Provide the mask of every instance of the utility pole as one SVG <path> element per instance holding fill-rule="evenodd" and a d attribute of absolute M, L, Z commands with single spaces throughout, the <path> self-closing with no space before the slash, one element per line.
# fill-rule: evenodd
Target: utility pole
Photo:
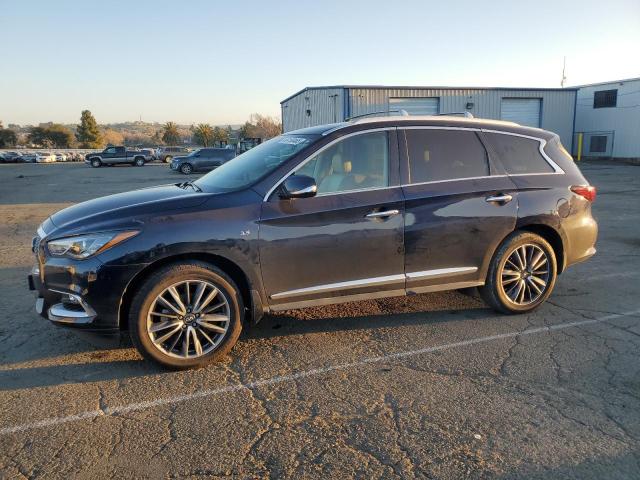
<path fill-rule="evenodd" d="M 566 80 L 565 70 L 566 66 L 566 56 L 564 56 L 563 59 L 562 80 L 561 78 L 561 88 L 565 88 L 564 87 Z"/>

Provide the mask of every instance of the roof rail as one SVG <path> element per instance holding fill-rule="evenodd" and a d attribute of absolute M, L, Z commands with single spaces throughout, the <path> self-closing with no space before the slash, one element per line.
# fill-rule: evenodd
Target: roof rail
<path fill-rule="evenodd" d="M 402 116 L 409 116 L 409 113 L 403 109 L 397 110 L 389 110 L 370 112 L 358 115 L 355 115 L 347 118 L 346 121 L 356 120 L 357 119 L 372 116 L 391 116 L 390 113 L 396 113 Z"/>
<path fill-rule="evenodd" d="M 435 114 L 438 116 L 451 116 L 458 115 L 463 116 L 466 118 L 476 118 L 471 113 L 467 111 L 462 111 L 464 112 L 457 112 L 441 113 Z"/>
<path fill-rule="evenodd" d="M 393 116 L 390 114 L 395 113 L 402 117 L 410 116 L 408 112 L 402 108 L 398 110 L 389 110 L 370 112 L 358 115 L 355 115 L 346 119 L 346 121 L 351 121 L 360 119 L 372 116 Z M 466 118 L 475 118 L 470 112 L 466 111 L 462 112 L 454 112 L 433 114 L 427 116 L 452 116 L 456 115 L 463 116 Z"/>

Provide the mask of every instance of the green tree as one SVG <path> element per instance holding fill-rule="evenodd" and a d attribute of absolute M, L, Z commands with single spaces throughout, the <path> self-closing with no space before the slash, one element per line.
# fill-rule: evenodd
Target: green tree
<path fill-rule="evenodd" d="M 193 135 L 193 139 L 196 143 L 205 147 L 209 146 L 213 143 L 214 139 L 214 130 L 212 126 L 208 124 L 199 124 L 192 128 Z"/>
<path fill-rule="evenodd" d="M 220 146 L 226 145 L 229 141 L 229 135 L 228 131 L 220 127 L 216 126 L 213 130 L 213 138 L 214 142 L 216 142 L 220 144 Z"/>
<path fill-rule="evenodd" d="M 31 128 L 27 137 L 29 143 L 48 148 L 52 147 L 61 148 L 69 148 L 73 146 L 74 140 L 73 132 L 68 128 L 60 124 L 54 124 L 41 124 L 40 126 Z"/>
<path fill-rule="evenodd" d="M 282 131 L 282 124 L 274 118 L 268 116 L 264 116 L 256 113 L 251 115 L 250 120 L 243 125 L 240 130 L 240 138 L 255 138 L 268 139 L 279 135 Z"/>
<path fill-rule="evenodd" d="M 68 128 L 63 125 L 59 124 L 53 124 L 45 129 L 45 134 L 47 139 L 49 139 L 52 145 L 57 148 L 70 148 L 74 145 L 75 141 L 73 132 Z"/>
<path fill-rule="evenodd" d="M 32 127 L 29 132 L 27 137 L 28 143 L 38 146 L 48 146 L 47 144 L 49 143 L 47 135 L 47 128 L 38 126 L 40 127 Z"/>
<path fill-rule="evenodd" d="M 0 121 L 0 148 L 13 147 L 17 142 L 17 136 L 14 130 L 2 128 L 2 125 Z"/>
<path fill-rule="evenodd" d="M 95 119 L 89 110 L 84 110 L 81 114 L 81 121 L 77 128 L 76 137 L 82 148 L 101 148 L 103 141 L 99 128 Z"/>
<path fill-rule="evenodd" d="M 180 134 L 177 125 L 173 122 L 167 122 L 163 127 L 162 140 L 165 144 L 170 145 L 177 145 L 180 141 Z"/>

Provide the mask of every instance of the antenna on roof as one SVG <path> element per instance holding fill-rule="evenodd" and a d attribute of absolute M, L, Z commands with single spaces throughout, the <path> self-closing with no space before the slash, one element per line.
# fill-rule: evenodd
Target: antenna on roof
<path fill-rule="evenodd" d="M 560 86 L 561 84 L 561 88 L 564 88 L 564 85 L 566 81 L 565 69 L 566 67 L 566 57 L 567 56 L 563 57 L 563 63 L 562 76 Z"/>

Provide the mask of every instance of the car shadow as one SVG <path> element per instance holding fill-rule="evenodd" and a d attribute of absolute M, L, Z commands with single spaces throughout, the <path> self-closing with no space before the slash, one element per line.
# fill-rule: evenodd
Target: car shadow
<path fill-rule="evenodd" d="M 0 391 L 16 391 L 28 389 L 89 382 L 120 381 L 131 378 L 162 375 L 175 375 L 180 373 L 169 371 L 143 359 L 132 347 L 128 337 L 124 335 L 118 340 L 81 335 L 70 343 L 76 346 L 81 343 L 87 347 L 72 353 L 70 349 L 57 350 L 58 356 L 47 356 L 44 352 L 35 350 L 20 357 L 20 362 L 0 364 Z M 391 328 L 415 325 L 424 326 L 442 324 L 452 321 L 469 320 L 485 318 L 494 314 L 470 298 L 466 308 L 450 310 L 444 309 L 405 312 L 391 309 L 374 315 L 364 313 L 360 316 L 356 313 L 350 316 L 322 315 L 323 311 L 327 314 L 326 308 L 299 310 L 276 315 L 267 315 L 256 325 L 252 325 L 243 332 L 240 341 L 267 340 L 274 337 Z M 359 309 L 366 312 L 368 306 L 361 302 L 348 305 L 345 310 Z M 233 361 L 233 351 L 225 362 Z M 80 332 L 68 332 L 76 337 Z M 216 369 L 216 363 L 206 368 Z"/>

